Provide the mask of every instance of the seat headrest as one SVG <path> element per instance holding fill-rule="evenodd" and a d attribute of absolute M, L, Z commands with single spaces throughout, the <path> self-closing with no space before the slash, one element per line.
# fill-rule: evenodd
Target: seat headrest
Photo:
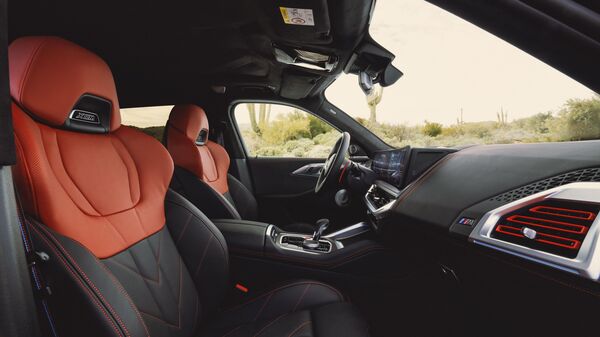
<path fill-rule="evenodd" d="M 186 136 L 189 140 L 193 141 L 198 145 L 204 145 L 208 139 L 209 125 L 208 119 L 204 110 L 199 106 L 191 104 L 178 104 L 173 107 L 170 113 L 168 123 L 169 127 L 174 128 Z"/>
<path fill-rule="evenodd" d="M 85 132 L 104 133 L 118 129 L 121 122 L 119 105 L 113 76 L 107 64 L 97 55 L 73 43 L 58 37 L 32 37 L 19 38 L 10 44 L 9 49 L 10 91 L 14 101 L 36 120 L 50 126 Z"/>

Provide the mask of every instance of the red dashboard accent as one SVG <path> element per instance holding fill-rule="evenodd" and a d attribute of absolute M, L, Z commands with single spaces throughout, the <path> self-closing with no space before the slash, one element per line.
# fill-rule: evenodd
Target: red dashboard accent
<path fill-rule="evenodd" d="M 537 237 L 532 240 L 539 242 L 548 244 L 564 248 L 571 249 L 577 249 L 581 246 L 581 241 L 567 238 L 538 232 Z M 526 238 L 521 232 L 521 228 L 505 225 L 498 225 L 494 231 L 504 234 L 522 238 Z"/>
<path fill-rule="evenodd" d="M 350 161 L 347 161 L 343 168 L 342 169 L 341 174 L 340 172 L 339 180 L 338 180 L 341 185 L 342 181 L 342 180 L 345 173 L 350 163 Z"/>
<path fill-rule="evenodd" d="M 564 222 L 551 220 L 540 218 L 521 215 L 514 215 L 507 218 L 507 221 L 523 224 L 529 226 L 545 228 L 554 230 L 559 231 L 578 234 L 585 234 L 588 229 L 586 226 L 580 225 Z M 557 227 L 556 225 L 567 227 L 573 229 L 568 229 Z"/>
<path fill-rule="evenodd" d="M 238 283 L 235 286 L 235 288 L 245 293 L 246 293 L 250 290 L 248 288 Z"/>
<path fill-rule="evenodd" d="M 530 209 L 531 213 L 536 213 L 552 215 L 560 217 L 575 219 L 586 220 L 593 220 L 596 215 L 592 212 L 571 209 L 554 207 L 546 206 L 537 206 Z M 570 213 L 566 215 L 564 212 Z M 576 215 L 579 214 L 580 216 Z"/>

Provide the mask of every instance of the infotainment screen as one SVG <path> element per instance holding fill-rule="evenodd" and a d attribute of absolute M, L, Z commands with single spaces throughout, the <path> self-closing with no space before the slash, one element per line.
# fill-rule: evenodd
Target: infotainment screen
<path fill-rule="evenodd" d="M 404 179 L 410 151 L 410 147 L 407 146 L 403 148 L 376 152 L 373 157 L 371 169 L 383 180 L 401 189 Z"/>

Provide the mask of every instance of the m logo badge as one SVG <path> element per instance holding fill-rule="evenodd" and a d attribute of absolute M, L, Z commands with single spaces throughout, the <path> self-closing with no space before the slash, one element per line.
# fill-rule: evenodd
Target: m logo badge
<path fill-rule="evenodd" d="M 100 124 L 100 120 L 98 114 L 91 112 L 76 109 L 71 112 L 70 119 L 72 120 L 93 124 Z"/>

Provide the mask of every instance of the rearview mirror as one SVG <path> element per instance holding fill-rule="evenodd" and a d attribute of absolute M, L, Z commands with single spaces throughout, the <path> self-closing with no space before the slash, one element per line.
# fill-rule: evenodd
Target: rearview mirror
<path fill-rule="evenodd" d="M 365 95 L 369 95 L 373 90 L 373 80 L 369 74 L 367 72 L 361 71 L 358 75 L 359 81 L 359 85 L 362 90 L 365 94 Z"/>

